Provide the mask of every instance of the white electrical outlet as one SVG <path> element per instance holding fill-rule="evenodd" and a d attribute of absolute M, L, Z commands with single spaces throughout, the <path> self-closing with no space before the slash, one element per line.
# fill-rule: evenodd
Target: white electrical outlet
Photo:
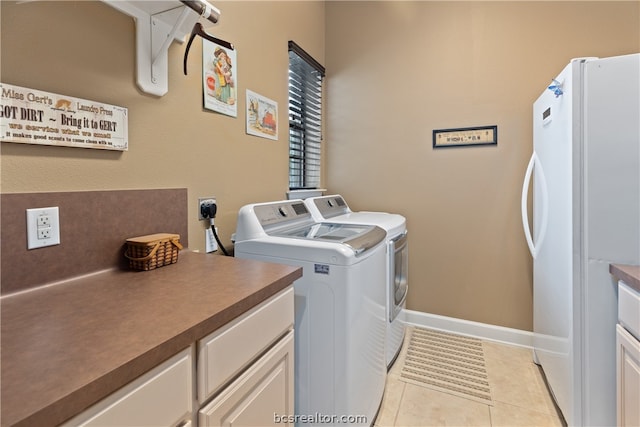
<path fill-rule="evenodd" d="M 40 227 L 46 227 L 51 225 L 51 219 L 49 215 L 47 214 L 42 214 L 37 217 L 37 226 Z"/>
<path fill-rule="evenodd" d="M 27 231 L 27 249 L 33 249 L 60 244 L 59 207 L 48 207 L 46 208 L 26 209 Z"/>
<path fill-rule="evenodd" d="M 38 227 L 37 232 L 37 239 L 50 239 L 51 237 L 51 227 Z"/>

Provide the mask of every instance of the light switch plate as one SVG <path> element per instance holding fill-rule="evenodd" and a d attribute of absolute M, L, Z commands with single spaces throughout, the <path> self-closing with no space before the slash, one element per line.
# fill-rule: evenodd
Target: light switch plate
<path fill-rule="evenodd" d="M 33 249 L 60 244 L 59 207 L 47 207 L 45 208 L 26 209 L 27 231 L 27 249 Z"/>

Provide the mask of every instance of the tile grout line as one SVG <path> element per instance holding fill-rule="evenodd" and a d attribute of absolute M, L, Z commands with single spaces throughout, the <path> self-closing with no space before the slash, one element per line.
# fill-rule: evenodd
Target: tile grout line
<path fill-rule="evenodd" d="M 397 420 L 404 396 L 404 395 L 406 388 L 406 384 L 402 382 L 402 389 L 399 401 L 397 407 L 394 412 L 393 421 L 393 426 L 397 426 L 396 425 Z"/>

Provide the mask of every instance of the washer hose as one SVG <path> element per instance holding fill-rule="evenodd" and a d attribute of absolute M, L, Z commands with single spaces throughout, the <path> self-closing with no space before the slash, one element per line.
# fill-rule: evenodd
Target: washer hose
<path fill-rule="evenodd" d="M 212 200 L 208 200 L 200 206 L 202 218 L 210 218 L 211 229 L 214 237 L 218 245 L 225 256 L 230 256 L 228 252 L 224 246 L 221 242 L 215 228 L 214 221 L 215 216 L 217 212 L 217 204 Z"/>

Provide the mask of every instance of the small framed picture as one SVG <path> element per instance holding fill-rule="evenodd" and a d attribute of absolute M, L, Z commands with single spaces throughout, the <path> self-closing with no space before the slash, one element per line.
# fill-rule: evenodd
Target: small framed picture
<path fill-rule="evenodd" d="M 278 140 L 278 106 L 277 102 L 247 89 L 246 92 L 246 133 L 252 135 L 268 139 Z"/>
<path fill-rule="evenodd" d="M 237 86 L 238 88 L 237 54 L 236 50 L 229 49 L 207 40 L 203 38 L 202 42 L 203 58 L 203 98 L 204 108 L 210 110 L 233 117 L 237 117 Z"/>

